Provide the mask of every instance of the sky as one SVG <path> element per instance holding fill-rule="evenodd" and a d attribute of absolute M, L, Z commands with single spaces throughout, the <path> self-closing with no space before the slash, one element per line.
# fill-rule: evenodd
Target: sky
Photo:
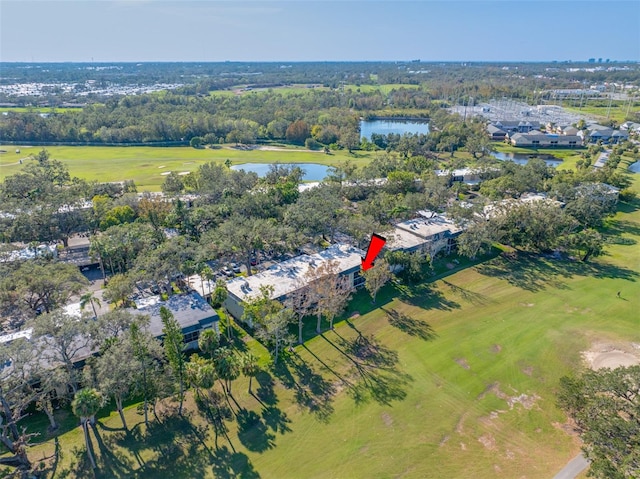
<path fill-rule="evenodd" d="M 420 59 L 424 61 L 585 61 L 590 58 L 640 62 L 640 0 L 491 0 L 415 0 L 411 1 L 369 0 L 210 1 L 130 0 L 0 0 L 0 61 L 11 62 L 264 61 L 387 61 Z"/>

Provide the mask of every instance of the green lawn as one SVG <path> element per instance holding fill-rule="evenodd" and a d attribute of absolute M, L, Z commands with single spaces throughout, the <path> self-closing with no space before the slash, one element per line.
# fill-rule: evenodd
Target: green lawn
<path fill-rule="evenodd" d="M 185 421 L 166 414 L 145 433 L 140 415 L 132 405 L 127 412 L 134 429 L 129 435 L 120 430 L 118 415 L 103 416 L 97 429 L 100 440 L 93 439 L 100 466 L 95 477 L 112 478 L 198 477 L 327 478 L 431 478 L 508 477 L 551 478 L 580 450 L 576 439 L 563 430 L 566 418 L 556 407 L 554 394 L 560 377 L 582 367 L 581 353 L 597 342 L 640 343 L 640 318 L 637 313 L 640 294 L 640 201 L 622 205 L 609 225 L 629 240 L 624 243 L 607 246 L 607 255 L 588 264 L 522 255 L 515 260 L 498 256 L 447 275 L 447 261 L 438 264 L 439 280 L 415 286 L 389 285 L 379 293 L 376 306 L 371 304 L 364 292 L 358 293 L 345 317 L 334 330 L 310 339 L 283 363 L 260 374 L 253 386 L 255 396 L 247 395 L 245 378 L 234 383 L 234 408 L 240 421 L 227 421 L 228 437 L 221 434 L 218 440 L 191 400 Z M 92 478 L 92 473 L 83 468 L 81 428 L 67 429 L 59 438 L 63 456 L 48 477 Z M 42 436 L 46 441 L 31 450 L 31 458 L 49 458 L 55 449 L 53 439 Z M 247 335 L 236 343 L 266 356 L 264 349 Z M 640 192 L 640 179 L 634 177 L 634 189 Z"/>
<path fill-rule="evenodd" d="M 319 152 L 312 152 L 300 149 L 284 148 L 283 151 L 249 150 L 234 149 L 231 145 L 225 145 L 219 149 L 196 149 L 189 147 L 97 147 L 47 146 L 50 156 L 68 165 L 71 175 L 89 180 L 110 181 L 134 180 L 139 190 L 158 191 L 165 178 L 162 174 L 170 171 L 183 172 L 194 171 L 202 164 L 212 161 L 222 163 L 229 159 L 234 164 L 249 163 L 317 163 L 333 166 L 340 164 L 348 159 L 358 166 L 365 164 L 373 154 L 368 152 L 357 152 L 353 155 L 345 151 L 336 151 L 329 155 Z M 26 161 L 21 166 L 18 161 L 38 152 L 43 147 L 0 145 L 0 150 L 6 150 L 0 156 L 0 181 L 21 169 Z M 20 148 L 20 154 L 15 154 L 16 148 Z"/>

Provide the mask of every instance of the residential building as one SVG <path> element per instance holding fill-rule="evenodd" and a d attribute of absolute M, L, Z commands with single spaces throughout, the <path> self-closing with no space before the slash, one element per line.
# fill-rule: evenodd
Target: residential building
<path fill-rule="evenodd" d="M 159 339 L 163 338 L 163 325 L 160 315 L 160 309 L 163 305 L 172 313 L 182 330 L 186 349 L 197 349 L 199 336 L 202 331 L 212 328 L 218 332 L 219 317 L 213 308 L 196 291 L 188 294 L 171 295 L 166 301 L 161 301 L 159 296 L 144 299 L 136 301 L 137 309 L 128 309 L 133 313 L 139 315 L 148 315 L 150 319 L 149 330 L 153 336 Z"/>
<path fill-rule="evenodd" d="M 316 254 L 304 254 L 274 265 L 267 269 L 252 276 L 235 278 L 227 282 L 228 296 L 223 305 L 235 319 L 240 320 L 244 312 L 243 302 L 256 298 L 260 295 L 262 286 L 273 286 L 273 292 L 270 298 L 280 301 L 285 301 L 289 295 L 306 285 L 309 277 L 307 272 L 331 261 L 337 263 L 337 272 L 343 276 L 348 276 L 351 287 L 358 287 L 364 284 L 364 279 L 360 274 L 362 259 L 365 253 L 361 250 L 346 244 L 336 244 Z"/>
<path fill-rule="evenodd" d="M 528 133 L 515 133 L 509 137 L 510 142 L 513 146 L 520 147 L 534 148 L 551 147 L 563 147 L 574 148 L 581 147 L 583 142 L 581 137 L 577 135 L 569 135 L 547 134 L 535 130 Z"/>
<path fill-rule="evenodd" d="M 463 230 L 446 216 L 428 211 L 419 211 L 420 217 L 398 223 L 388 239 L 387 250 L 394 251 L 416 252 L 433 257 L 442 252 L 447 255 L 455 250 L 455 240 Z"/>

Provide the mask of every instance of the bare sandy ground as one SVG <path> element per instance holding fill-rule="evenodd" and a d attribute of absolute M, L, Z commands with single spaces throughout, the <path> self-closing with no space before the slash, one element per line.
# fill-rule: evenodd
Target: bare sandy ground
<path fill-rule="evenodd" d="M 640 364 L 640 344 L 634 343 L 621 343 L 601 342 L 592 344 L 591 349 L 582 353 L 584 360 L 590 368 L 596 370 L 604 368 L 614 369 L 622 366 L 626 367 Z"/>

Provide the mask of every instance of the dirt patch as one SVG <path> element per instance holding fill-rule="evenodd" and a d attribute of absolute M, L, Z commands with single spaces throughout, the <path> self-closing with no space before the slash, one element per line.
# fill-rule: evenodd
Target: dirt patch
<path fill-rule="evenodd" d="M 461 434 L 463 433 L 463 425 L 465 418 L 466 420 L 467 413 L 464 413 L 459 419 L 455 427 L 455 429 L 456 433 Z"/>
<path fill-rule="evenodd" d="M 535 394 L 531 395 L 521 394 L 521 395 L 508 398 L 507 401 L 511 410 L 517 404 L 521 404 L 524 408 L 528 410 L 532 408 L 535 404 L 535 403 L 540 397 Z"/>
<path fill-rule="evenodd" d="M 522 369 L 522 372 L 528 376 L 532 376 L 533 371 L 533 367 L 531 366 L 527 366 Z"/>
<path fill-rule="evenodd" d="M 354 311 L 349 317 L 350 319 L 352 318 L 356 318 L 360 317 L 360 313 L 358 311 Z"/>
<path fill-rule="evenodd" d="M 579 436 L 579 431 L 574 421 L 570 419 L 564 423 L 552 422 L 552 426 L 563 431 L 571 436 Z"/>
<path fill-rule="evenodd" d="M 457 364 L 458 364 L 466 370 L 470 370 L 471 369 L 469 365 L 465 359 L 463 358 L 458 358 L 454 359 Z"/>
<path fill-rule="evenodd" d="M 520 303 L 520 306 L 527 307 L 532 307 L 536 304 L 532 303 Z"/>
<path fill-rule="evenodd" d="M 494 344 L 491 348 L 491 352 L 497 354 L 497 353 L 501 352 L 502 348 L 499 344 Z"/>
<path fill-rule="evenodd" d="M 393 418 L 387 413 L 381 413 L 383 414 L 381 416 L 382 420 L 387 427 L 389 427 L 393 426 Z"/>
<path fill-rule="evenodd" d="M 460 446 L 462 450 L 466 450 L 467 448 L 466 449 L 466 444 L 461 442 L 460 445 Z"/>
<path fill-rule="evenodd" d="M 450 437 L 449 435 L 445 435 L 441 440 L 439 443 L 439 447 L 441 447 L 448 441 Z"/>
<path fill-rule="evenodd" d="M 594 370 L 605 368 L 609 368 L 614 369 L 618 367 L 625 367 L 640 364 L 640 345 L 632 343 L 595 342 L 589 350 L 582 353 L 582 357 L 590 368 Z"/>
<path fill-rule="evenodd" d="M 451 270 L 451 269 L 455 268 L 455 265 L 452 263 L 446 263 L 446 268 Z"/>
<path fill-rule="evenodd" d="M 496 443 L 495 439 L 492 435 L 487 433 L 488 434 L 484 434 L 478 438 L 478 441 L 486 448 L 490 450 L 494 450 L 496 447 Z"/>

